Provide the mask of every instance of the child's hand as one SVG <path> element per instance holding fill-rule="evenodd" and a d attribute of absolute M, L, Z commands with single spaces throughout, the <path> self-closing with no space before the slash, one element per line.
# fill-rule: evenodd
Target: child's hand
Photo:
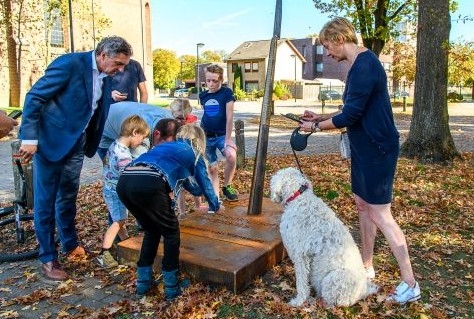
<path fill-rule="evenodd" d="M 237 151 L 237 148 L 234 142 L 232 141 L 234 140 L 228 139 L 230 140 L 226 140 L 225 143 L 225 149 L 230 148 L 234 150 L 235 151 Z"/>

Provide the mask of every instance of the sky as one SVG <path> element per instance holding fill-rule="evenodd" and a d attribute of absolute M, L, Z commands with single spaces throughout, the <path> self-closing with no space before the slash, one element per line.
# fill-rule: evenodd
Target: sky
<path fill-rule="evenodd" d="M 175 51 L 178 57 L 185 54 L 190 55 L 196 55 L 196 43 L 205 43 L 199 53 L 209 50 L 214 51 L 222 50 L 229 54 L 238 46 L 245 41 L 267 40 L 273 37 L 276 0 L 156 0 L 151 2 L 152 16 L 152 50 L 159 48 Z M 328 16 L 319 12 L 314 6 L 312 0 L 282 0 L 282 7 L 281 38 L 304 38 L 311 34 L 318 34 L 322 26 L 329 20 Z M 460 14 L 474 16 L 474 0 L 458 0 L 459 8 L 457 12 L 451 14 L 452 22 L 451 39 L 455 41 L 461 39 L 474 41 L 474 21 L 469 21 L 465 23 L 454 21 Z"/>

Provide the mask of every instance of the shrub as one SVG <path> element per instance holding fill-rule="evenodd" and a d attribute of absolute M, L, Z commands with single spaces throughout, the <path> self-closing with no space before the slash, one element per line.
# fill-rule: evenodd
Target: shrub
<path fill-rule="evenodd" d="M 290 97 L 291 95 L 291 94 L 287 86 L 279 81 L 274 85 L 274 92 L 275 96 L 279 99 L 285 98 L 285 96 L 287 100 L 289 95 Z"/>
<path fill-rule="evenodd" d="M 246 92 L 242 90 L 238 87 L 235 87 L 234 91 L 234 95 L 237 101 L 238 100 L 242 100 L 247 97 L 247 96 Z"/>
<path fill-rule="evenodd" d="M 447 96 L 448 100 L 451 101 L 455 102 L 456 101 L 462 101 L 463 99 L 463 95 L 453 91 L 451 92 L 449 92 Z"/>

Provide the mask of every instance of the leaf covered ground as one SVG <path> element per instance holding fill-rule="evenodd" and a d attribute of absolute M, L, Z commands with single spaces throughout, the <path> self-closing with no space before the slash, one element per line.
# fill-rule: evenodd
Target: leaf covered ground
<path fill-rule="evenodd" d="M 99 276 L 104 288 L 111 285 L 130 294 L 130 297 L 97 310 L 83 307 L 63 310 L 58 318 L 241 318 L 459 318 L 474 318 L 474 273 L 473 269 L 474 231 L 474 153 L 462 153 L 462 159 L 455 160 L 452 166 L 422 165 L 407 159 L 399 159 L 394 191 L 393 213 L 407 237 L 414 270 L 422 290 L 421 301 L 401 307 L 384 303 L 383 299 L 398 282 L 398 269 L 385 240 L 380 234 L 377 238 L 375 266 L 377 273 L 376 281 L 381 287 L 380 293 L 351 307 L 327 309 L 316 303 L 299 308 L 291 308 L 286 304 L 295 293 L 295 278 L 291 261 L 285 260 L 261 277 L 257 278 L 247 290 L 237 295 L 222 289 L 195 282 L 177 300 L 168 304 L 163 301 L 163 286 L 154 287 L 153 295 L 141 300 L 133 299 L 135 274 L 133 267 L 122 266 L 111 271 L 99 270 L 88 261 L 67 269 L 77 278 L 83 276 Z M 305 174 L 313 181 L 315 193 L 333 208 L 341 219 L 349 226 L 354 236 L 358 242 L 358 221 L 350 191 L 349 164 L 336 155 L 300 156 L 299 161 Z M 105 209 L 101 193 L 101 183 L 97 183 L 81 187 L 78 205 L 77 227 L 84 246 L 96 251 L 106 228 Z M 6 301 L 11 304 L 32 305 L 39 300 L 46 299 L 51 302 L 77 288 L 78 283 L 66 282 L 53 293 L 39 290 L 29 296 Z M 264 189 L 268 191 L 268 178 L 278 169 L 296 165 L 294 156 L 268 156 Z M 253 170 L 252 160 L 247 160 L 246 167 L 237 172 L 234 184 L 240 193 L 249 193 Z M 9 314 L 5 302 L 0 309 L 0 318 L 15 317 Z M 130 219 L 130 231 L 134 231 L 134 221 Z"/>

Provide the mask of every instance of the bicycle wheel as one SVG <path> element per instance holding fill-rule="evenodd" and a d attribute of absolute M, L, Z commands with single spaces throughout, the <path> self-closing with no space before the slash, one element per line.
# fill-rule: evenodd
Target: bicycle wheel
<path fill-rule="evenodd" d="M 17 231 L 15 217 L 0 220 L 0 238 L 2 238 L 0 245 L 0 262 L 14 262 L 38 257 L 39 249 L 34 230 L 33 219 L 33 214 L 20 214 L 21 225 L 21 229 Z"/>

